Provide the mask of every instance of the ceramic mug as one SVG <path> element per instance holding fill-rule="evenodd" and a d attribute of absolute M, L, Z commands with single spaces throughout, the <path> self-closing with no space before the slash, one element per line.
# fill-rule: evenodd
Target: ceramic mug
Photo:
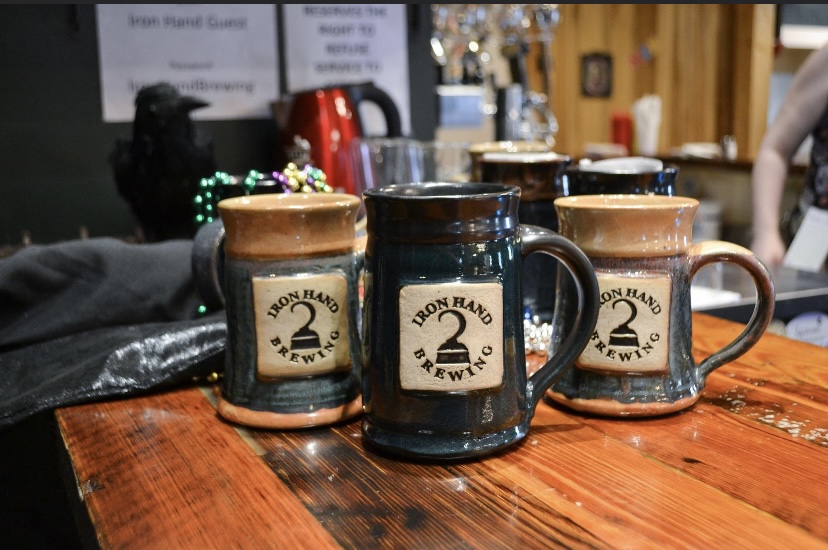
<path fill-rule="evenodd" d="M 361 200 L 356 196 L 339 193 L 271 194 L 224 199 L 217 204 L 224 232 L 205 229 L 207 246 L 223 246 L 223 292 L 228 328 L 224 379 L 217 407 L 219 414 L 230 421 L 254 427 L 285 429 L 325 425 L 351 418 L 362 412 L 360 389 L 361 361 L 360 351 L 358 283 L 362 266 L 364 241 L 356 240 L 354 225 Z"/>
<path fill-rule="evenodd" d="M 363 193 L 367 214 L 363 340 L 363 437 L 369 446 L 401 455 L 434 459 L 455 459 L 487 454 L 512 445 L 524 437 L 539 400 L 552 382 L 568 369 L 589 340 L 597 313 L 597 284 L 587 257 L 573 243 L 548 229 L 518 224 L 519 187 L 496 184 L 470 183 L 423 183 L 370 189 Z M 567 337 L 556 354 L 527 380 L 520 299 L 522 258 L 534 252 L 553 254 L 573 272 L 573 301 L 579 305 Z"/>
<path fill-rule="evenodd" d="M 470 145 L 468 151 L 470 159 L 470 182 L 481 182 L 480 161 L 483 155 L 487 153 L 501 153 L 505 152 L 509 153 L 546 152 L 552 151 L 550 145 L 544 142 L 538 141 L 518 141 L 503 140 L 499 141 L 476 142 Z"/>
<path fill-rule="evenodd" d="M 674 412 L 690 406 L 698 400 L 709 372 L 743 355 L 756 343 L 772 319 L 775 297 L 772 279 L 767 269 L 749 250 L 735 244 L 721 241 L 692 242 L 692 225 L 699 201 L 691 198 L 650 195 L 583 195 L 556 199 L 561 234 L 575 242 L 589 257 L 595 269 L 600 288 L 599 317 L 589 343 L 576 361 L 576 367 L 568 372 L 547 391 L 548 399 L 576 410 L 611 416 L 650 416 Z M 727 261 L 742 268 L 751 276 L 756 288 L 757 300 L 753 315 L 740 336 L 726 347 L 696 364 L 692 354 L 692 328 L 690 286 L 693 276 L 702 266 Z M 560 276 L 552 334 L 568 326 L 579 308 L 569 296 L 571 282 Z"/>
<path fill-rule="evenodd" d="M 521 187 L 521 194 L 518 210 L 520 223 L 540 226 L 555 231 L 559 228 L 554 207 L 554 199 L 566 195 L 562 175 L 571 163 L 571 157 L 553 152 L 501 152 L 483 154 L 480 160 L 480 181 L 487 183 L 499 183 Z M 557 265 L 556 260 L 548 255 L 535 255 L 525 259 L 522 274 L 524 317 L 546 322 L 551 319 L 554 307 Z"/>
<path fill-rule="evenodd" d="M 563 175 L 565 195 L 618 194 L 652 194 L 672 196 L 677 195 L 676 188 L 679 168 L 672 164 L 665 164 L 660 160 L 647 157 L 623 157 L 596 161 L 586 164 L 567 167 Z"/>

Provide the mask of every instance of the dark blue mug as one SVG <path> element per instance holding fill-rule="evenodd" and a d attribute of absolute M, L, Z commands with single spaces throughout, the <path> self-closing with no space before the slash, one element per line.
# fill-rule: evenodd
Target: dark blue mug
<path fill-rule="evenodd" d="M 670 164 L 665 165 L 661 160 L 645 157 L 625 157 L 601 160 L 584 165 L 568 166 L 562 176 L 565 191 L 561 196 L 604 194 L 650 194 L 672 196 L 677 195 L 677 180 L 679 169 L 676 165 Z"/>
<path fill-rule="evenodd" d="M 365 257 L 365 284 L 363 314 L 363 437 L 369 447 L 404 456 L 433 459 L 459 459 L 492 453 L 518 442 L 526 435 L 537 404 L 547 389 L 568 370 L 586 345 L 597 319 L 598 285 L 586 254 L 567 239 L 550 230 L 518 223 L 519 187 L 500 184 L 468 183 L 424 183 L 385 186 L 364 191 L 368 238 Z M 521 299 L 521 273 L 524 258 L 535 251 L 553 255 L 572 272 L 579 313 L 569 329 L 569 336 L 547 363 L 526 379 Z"/>
<path fill-rule="evenodd" d="M 557 213 L 554 208 L 554 199 L 567 195 L 562 176 L 571 163 L 571 157 L 553 152 L 500 152 L 496 153 L 485 153 L 480 160 L 480 181 L 490 183 L 501 183 L 520 187 L 521 193 L 519 208 L 520 223 L 544 227 L 553 231 L 558 231 Z M 551 320 L 554 311 L 557 264 L 554 258 L 542 254 L 526 258 L 522 276 L 524 316 L 534 322 Z"/>

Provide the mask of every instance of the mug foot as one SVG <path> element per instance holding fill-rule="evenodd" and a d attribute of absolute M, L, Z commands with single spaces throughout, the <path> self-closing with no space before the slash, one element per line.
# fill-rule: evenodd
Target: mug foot
<path fill-rule="evenodd" d="M 294 429 L 328 425 L 353 418 L 362 412 L 362 400 L 361 396 L 348 403 L 333 408 L 319 409 L 312 412 L 294 413 L 281 413 L 269 411 L 260 411 L 234 405 L 226 400 L 220 395 L 218 399 L 217 408 L 219 414 L 224 418 L 235 423 L 257 428 L 278 429 Z"/>
<path fill-rule="evenodd" d="M 624 403 L 607 398 L 586 399 L 582 398 L 567 398 L 564 394 L 550 390 L 546 392 L 545 397 L 549 400 L 553 401 L 573 410 L 605 416 L 626 417 L 640 417 L 664 415 L 676 412 L 692 406 L 700 397 L 700 393 L 670 402 L 659 402 L 661 401 Z"/>
<path fill-rule="evenodd" d="M 408 458 L 447 461 L 467 459 L 492 454 L 511 446 L 525 437 L 528 428 L 521 425 L 499 432 L 477 438 L 457 436 L 442 436 L 398 433 L 380 428 L 365 419 L 362 425 L 363 437 L 369 445 L 381 451 Z"/>

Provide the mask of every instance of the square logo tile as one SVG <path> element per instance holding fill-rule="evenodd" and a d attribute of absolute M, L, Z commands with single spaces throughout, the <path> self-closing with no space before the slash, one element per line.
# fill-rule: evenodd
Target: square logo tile
<path fill-rule="evenodd" d="M 348 324 L 347 280 L 344 275 L 334 274 L 281 277 L 254 277 L 252 282 L 257 344 L 257 371 L 260 377 L 301 377 L 351 369 Z"/>
<path fill-rule="evenodd" d="M 504 368 L 503 345 L 503 289 L 500 283 L 446 283 L 442 284 L 417 284 L 402 287 L 399 294 L 400 328 L 400 380 L 402 389 L 445 392 L 477 390 L 498 387 L 502 384 Z"/>

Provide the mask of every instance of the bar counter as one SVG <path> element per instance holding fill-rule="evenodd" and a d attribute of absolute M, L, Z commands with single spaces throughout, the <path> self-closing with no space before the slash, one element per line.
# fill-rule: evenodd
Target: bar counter
<path fill-rule="evenodd" d="M 828 272 L 810 272 L 779 266 L 772 266 L 769 270 L 774 281 L 775 291 L 775 299 L 774 318 L 786 322 L 802 313 L 818 311 L 828 312 Z M 693 309 L 701 312 L 740 323 L 747 323 L 753 312 L 756 303 L 755 288 L 748 273 L 734 265 L 725 263 L 721 265 L 721 289 L 737 293 L 742 297 L 732 302 L 705 306 Z"/>
<path fill-rule="evenodd" d="M 541 401 L 527 438 L 502 454 L 471 461 L 440 464 L 400 460 L 364 449 L 358 420 L 327 428 L 283 432 L 238 428 L 219 419 L 214 407 L 214 387 L 189 387 L 149 396 L 63 408 L 56 413 L 79 516 L 87 525 L 89 538 L 102 548 L 552 548 L 828 548 L 828 349 L 766 333 L 755 347 L 738 360 L 718 369 L 709 377 L 702 398 L 692 408 L 669 416 L 637 420 L 600 418 L 573 413 Z M 694 312 L 693 352 L 698 360 L 731 341 L 743 329 L 741 324 Z"/>

